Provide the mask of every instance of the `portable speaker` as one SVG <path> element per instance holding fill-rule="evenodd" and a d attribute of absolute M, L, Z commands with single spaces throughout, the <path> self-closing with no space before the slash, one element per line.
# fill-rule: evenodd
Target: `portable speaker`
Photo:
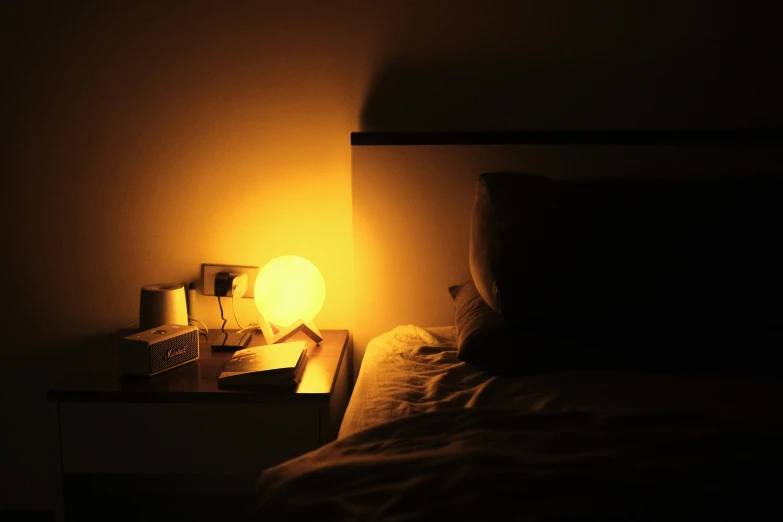
<path fill-rule="evenodd" d="M 119 372 L 124 375 L 151 376 L 196 360 L 199 356 L 199 332 L 194 326 L 167 324 L 122 338 L 119 342 Z"/>

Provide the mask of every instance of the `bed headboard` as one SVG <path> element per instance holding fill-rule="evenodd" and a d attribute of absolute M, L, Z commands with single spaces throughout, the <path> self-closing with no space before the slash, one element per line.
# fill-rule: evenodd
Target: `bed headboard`
<path fill-rule="evenodd" d="M 354 378 L 358 375 L 365 348 L 370 339 L 399 325 L 444 326 L 453 324 L 453 302 L 447 288 L 470 278 L 468 262 L 469 224 L 477 175 L 492 171 L 520 171 L 561 179 L 618 177 L 665 178 L 737 177 L 749 175 L 780 175 L 783 131 L 676 131 L 672 132 L 538 132 L 500 133 L 352 133 L 352 186 L 355 310 L 353 332 Z"/>

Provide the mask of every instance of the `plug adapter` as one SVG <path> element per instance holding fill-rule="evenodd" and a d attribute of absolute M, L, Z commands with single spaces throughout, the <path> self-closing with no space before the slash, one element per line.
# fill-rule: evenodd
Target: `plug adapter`
<path fill-rule="evenodd" d="M 230 284 L 230 289 L 228 295 L 233 297 L 240 298 L 244 296 L 247 290 L 248 278 L 247 274 L 231 274 L 234 276 Z"/>
<path fill-rule="evenodd" d="M 231 289 L 231 283 L 233 279 L 232 275 L 228 272 L 218 272 L 215 276 L 214 288 L 214 292 L 215 296 L 222 297 L 228 296 L 228 294 Z"/>
<path fill-rule="evenodd" d="M 241 297 L 247 292 L 247 274 L 243 274 L 224 272 L 218 272 L 215 277 L 215 295 L 221 297 L 228 297 L 232 296 L 237 297 Z"/>

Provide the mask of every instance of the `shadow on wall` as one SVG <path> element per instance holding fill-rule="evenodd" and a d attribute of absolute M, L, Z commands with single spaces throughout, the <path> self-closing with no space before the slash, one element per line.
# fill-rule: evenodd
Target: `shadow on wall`
<path fill-rule="evenodd" d="M 779 129 L 783 118 L 783 103 L 779 95 L 783 82 L 771 76 L 773 69 L 745 60 L 722 61 L 718 58 L 710 61 L 649 62 L 619 61 L 520 64 L 518 60 L 468 60 L 431 58 L 388 62 L 377 74 L 361 112 L 361 130 L 368 132 L 420 132 L 453 131 L 657 129 Z"/>

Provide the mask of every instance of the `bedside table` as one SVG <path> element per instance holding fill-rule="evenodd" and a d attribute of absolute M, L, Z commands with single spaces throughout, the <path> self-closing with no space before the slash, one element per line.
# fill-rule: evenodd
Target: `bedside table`
<path fill-rule="evenodd" d="M 193 520 L 195 515 L 208 515 L 210 499 L 218 513 L 227 514 L 231 505 L 239 507 L 249 499 L 255 477 L 264 469 L 314 449 L 335 438 L 350 395 L 348 330 L 323 330 L 323 341 L 318 345 L 302 334 L 291 339 L 308 342 L 308 361 L 297 390 L 273 388 L 248 391 L 218 389 L 218 376 L 234 352 L 213 351 L 201 334 L 199 360 L 148 378 L 120 376 L 117 369 L 117 341 L 128 332 L 111 338 L 84 366 L 70 373 L 49 391 L 49 399 L 58 404 L 65 520 L 88 518 L 96 513 L 116 520 L 126 514 L 129 520 L 157 518 Z M 256 331 L 248 346 L 266 344 L 261 333 Z M 210 331 L 210 341 L 221 333 Z M 117 505 L 123 505 L 122 512 L 115 512 Z"/>

